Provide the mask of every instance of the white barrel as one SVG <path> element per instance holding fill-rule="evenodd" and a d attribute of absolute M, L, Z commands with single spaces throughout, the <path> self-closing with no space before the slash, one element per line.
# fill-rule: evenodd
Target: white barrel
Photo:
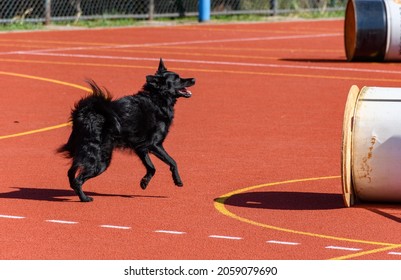
<path fill-rule="evenodd" d="M 401 60 L 401 0 L 384 0 L 386 8 L 387 14 L 387 43 L 385 56 L 384 60 L 390 61 Z"/>
<path fill-rule="evenodd" d="M 354 85 L 349 92 L 344 118 L 342 157 L 342 175 L 344 200 L 346 205 L 351 206 L 357 200 L 375 202 L 401 202 L 401 88 L 375 87 L 365 87 L 360 90 Z"/>

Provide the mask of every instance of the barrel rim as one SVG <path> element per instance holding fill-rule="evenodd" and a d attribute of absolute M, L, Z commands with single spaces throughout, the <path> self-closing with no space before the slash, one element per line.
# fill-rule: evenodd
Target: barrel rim
<path fill-rule="evenodd" d="M 357 32 L 357 15 L 355 9 L 354 1 L 350 0 L 349 0 L 346 7 L 344 25 L 344 41 L 346 56 L 348 61 L 352 61 L 354 58 L 356 50 Z"/>
<path fill-rule="evenodd" d="M 345 108 L 344 115 L 342 137 L 342 145 L 341 164 L 342 168 L 341 171 L 343 198 L 344 203 L 346 207 L 351 207 L 355 202 L 355 194 L 353 186 L 352 173 L 352 136 L 354 124 L 354 119 L 357 102 L 360 94 L 360 90 L 357 85 L 353 85 L 350 89 L 348 95 Z"/>

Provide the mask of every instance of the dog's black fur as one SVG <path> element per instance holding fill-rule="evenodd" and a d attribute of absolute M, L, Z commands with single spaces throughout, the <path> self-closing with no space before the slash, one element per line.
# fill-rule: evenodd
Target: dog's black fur
<path fill-rule="evenodd" d="M 68 176 L 71 187 L 83 202 L 88 202 L 94 199 L 85 195 L 81 187 L 88 179 L 98 176 L 107 169 L 111 161 L 113 148 L 131 149 L 137 154 L 145 166 L 147 171 L 140 183 L 141 188 L 145 189 L 156 171 L 149 156 L 150 152 L 170 166 L 174 183 L 178 186 L 182 186 L 183 184 L 178 172 L 177 165 L 173 158 L 163 149 L 163 143 L 168 133 L 174 117 L 174 106 L 178 98 L 182 97 L 189 98 L 193 94 L 186 88 L 195 84 L 195 78 L 182 79 L 177 74 L 166 69 L 161 58 L 156 75 L 150 75 L 146 77 L 146 82 L 141 91 L 133 95 L 114 100 L 107 90 L 103 90 L 93 81 L 88 81 L 93 93 L 79 101 L 71 112 L 72 132 L 67 143 L 59 148 L 57 152 L 64 153 L 67 158 L 72 158 L 72 165 L 68 172 Z"/>

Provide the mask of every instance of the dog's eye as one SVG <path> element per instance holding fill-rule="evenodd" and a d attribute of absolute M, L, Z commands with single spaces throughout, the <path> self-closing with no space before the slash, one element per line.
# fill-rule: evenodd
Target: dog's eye
<path fill-rule="evenodd" d="M 167 79 L 167 80 L 172 81 L 178 80 L 179 78 L 179 76 L 177 75 L 170 75 Z"/>

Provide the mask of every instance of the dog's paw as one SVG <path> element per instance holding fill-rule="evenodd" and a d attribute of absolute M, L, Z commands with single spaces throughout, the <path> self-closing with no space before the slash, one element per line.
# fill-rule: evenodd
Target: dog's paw
<path fill-rule="evenodd" d="M 149 182 L 147 181 L 149 180 L 143 179 L 142 179 L 140 183 L 140 187 L 144 190 L 146 189 Z"/>
<path fill-rule="evenodd" d="M 93 198 L 88 196 L 84 197 L 79 199 L 81 200 L 79 201 L 84 202 L 92 202 L 93 200 Z"/>
<path fill-rule="evenodd" d="M 183 182 L 179 181 L 176 181 L 175 184 L 176 186 L 181 187 L 183 186 Z"/>

